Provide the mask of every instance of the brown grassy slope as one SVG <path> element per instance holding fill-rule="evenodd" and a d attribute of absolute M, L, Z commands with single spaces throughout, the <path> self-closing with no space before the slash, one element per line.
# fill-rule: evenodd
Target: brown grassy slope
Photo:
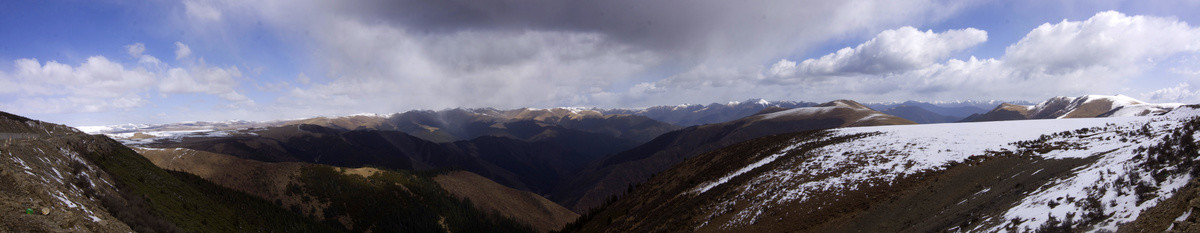
<path fill-rule="evenodd" d="M 1110 111 L 1114 109 L 1112 100 L 1108 99 L 1095 99 L 1080 105 L 1076 108 L 1065 115 L 1062 116 L 1062 118 L 1089 118 L 1096 117 L 1100 115 Z"/>
<path fill-rule="evenodd" d="M 279 200 L 283 206 L 299 206 L 304 214 L 316 216 L 321 221 L 324 211 L 332 203 L 321 203 L 315 198 L 302 195 L 289 194 L 289 185 L 295 184 L 304 166 L 326 166 L 306 163 L 269 163 L 237 158 L 232 156 L 181 148 L 179 149 L 138 149 L 136 150 L 156 165 L 165 169 L 185 172 L 196 175 L 219 185 L 261 197 L 268 200 Z M 508 188 L 470 172 L 454 172 L 445 178 L 435 178 L 442 188 L 461 197 L 471 198 L 475 208 L 493 211 L 530 225 L 541 231 L 556 229 L 567 222 L 574 220 L 578 215 L 535 194 Z M 335 168 L 344 174 L 369 177 L 383 171 L 365 166 L 364 168 Z M 454 185 L 467 185 L 471 187 L 458 187 Z"/>
<path fill-rule="evenodd" d="M 314 207 L 318 212 L 329 205 L 304 200 L 301 196 L 286 195 L 287 186 L 296 182 L 294 177 L 298 175 L 304 163 L 268 163 L 242 159 L 226 155 L 202 151 L 181 148 L 173 149 L 155 149 L 133 148 L 140 154 L 145 157 L 157 166 L 166 170 L 186 172 L 192 174 L 219 185 L 256 196 L 271 201 L 279 200 L 282 206 L 303 205 L 304 215 L 312 214 Z M 318 220 L 324 215 L 317 214 Z"/>
<path fill-rule="evenodd" d="M 1029 119 L 1029 107 L 1026 106 L 1003 103 L 987 113 L 979 114 L 973 114 L 960 121 L 963 122 L 972 122 L 993 121 L 1016 120 L 1020 120 Z"/>
<path fill-rule="evenodd" d="M 464 171 L 455 171 L 436 176 L 434 180 L 444 189 L 458 197 L 469 199 L 478 208 L 489 211 L 494 211 L 503 215 L 528 224 L 542 232 L 559 229 L 566 224 L 576 219 L 579 215 L 555 203 L 535 194 L 514 189 L 498 184 L 476 174 Z"/>

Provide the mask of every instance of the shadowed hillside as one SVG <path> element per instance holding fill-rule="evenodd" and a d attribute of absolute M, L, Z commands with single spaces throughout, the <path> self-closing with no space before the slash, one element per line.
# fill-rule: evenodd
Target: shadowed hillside
<path fill-rule="evenodd" d="M 629 186 L 642 182 L 653 174 L 665 170 L 686 159 L 696 155 L 749 139 L 775 134 L 840 127 L 880 125 L 915 124 L 911 121 L 874 111 L 856 102 L 847 100 L 839 100 L 812 107 L 789 109 L 774 108 L 765 110 L 759 114 L 724 123 L 696 126 L 668 133 L 638 147 L 602 158 L 590 164 L 576 176 L 552 195 L 551 199 L 578 212 L 582 212 L 600 205 L 606 199 L 624 192 Z"/>

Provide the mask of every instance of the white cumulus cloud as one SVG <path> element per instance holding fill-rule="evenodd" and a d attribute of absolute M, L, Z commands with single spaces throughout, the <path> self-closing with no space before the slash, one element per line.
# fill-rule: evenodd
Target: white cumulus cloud
<path fill-rule="evenodd" d="M 1195 103 L 1200 100 L 1200 90 L 1193 90 L 1189 83 L 1181 83 L 1176 86 L 1161 89 L 1142 94 L 1143 98 L 1150 101 L 1161 102 L 1176 102 Z"/>
<path fill-rule="evenodd" d="M 235 78 L 241 78 L 243 74 L 235 65 L 227 68 L 213 67 L 207 65 L 202 62 L 199 65 L 187 68 L 172 68 L 168 70 L 166 75 L 158 84 L 159 91 L 165 93 L 205 93 L 215 95 L 230 101 L 244 101 L 248 99 L 234 89 L 240 84 Z"/>
<path fill-rule="evenodd" d="M 953 52 L 965 50 L 987 40 L 987 32 L 970 28 L 937 33 L 906 27 L 886 31 L 861 44 L 819 57 L 798 62 L 783 59 L 757 70 L 713 71 L 680 74 L 645 86 L 653 86 L 660 96 L 647 98 L 700 98 L 721 93 L 739 93 L 730 90 L 748 90 L 758 96 L 794 96 L 804 99 L 824 99 L 851 98 L 865 101 L 907 99 L 943 100 L 948 99 L 1000 99 L 1023 98 L 1034 100 L 1051 96 L 1126 92 L 1131 85 L 1142 83 L 1163 83 L 1166 79 L 1160 74 L 1177 72 L 1152 72 L 1156 70 L 1184 69 L 1160 65 L 1161 61 L 1175 56 L 1200 53 L 1200 29 L 1173 18 L 1122 14 L 1118 12 L 1099 12 L 1086 20 L 1049 23 L 1034 28 L 1017 42 L 1007 47 L 1003 56 L 996 58 L 947 59 Z M 1164 100 L 1189 98 L 1187 87 L 1173 87 L 1160 90 L 1148 96 Z M 732 97 L 728 99 L 755 97 L 750 95 Z M 628 92 L 643 92 L 639 87 Z"/>
<path fill-rule="evenodd" d="M 19 59 L 14 62 L 14 71 L 10 74 L 0 76 L 12 85 L 19 87 L 19 90 L 8 90 L 7 92 L 21 95 L 15 102 L 16 111 L 36 113 L 92 112 L 140 106 L 146 101 L 137 92 L 147 90 L 155 81 L 154 74 L 140 67 L 128 68 L 121 64 L 113 62 L 102 56 L 93 56 L 77 66 L 72 66 L 54 61 L 40 62 L 36 59 Z"/>
<path fill-rule="evenodd" d="M 192 52 L 189 46 L 186 45 L 181 42 L 175 42 L 176 47 L 177 47 L 175 52 L 176 58 L 177 60 L 185 58 L 191 55 Z"/>
<path fill-rule="evenodd" d="M 1018 42 L 1007 48 L 1004 59 L 1013 66 L 1052 74 L 1062 74 L 1094 66 L 1121 67 L 1144 63 L 1147 58 L 1155 58 L 1186 51 L 1200 51 L 1200 30 L 1176 19 L 1137 15 L 1129 16 L 1113 10 L 1099 13 L 1084 21 L 1064 21 L 1054 24 L 1046 23 L 1034 29 Z"/>
<path fill-rule="evenodd" d="M 948 58 L 951 54 L 974 46 L 988 40 L 986 31 L 970 28 L 936 33 L 931 30 L 920 31 L 912 27 L 902 27 L 897 29 L 883 31 L 874 38 L 853 48 L 843 48 L 834 53 L 826 55 L 816 59 L 808 59 L 798 63 L 786 60 L 782 60 L 770 68 L 772 74 L 779 76 L 799 75 L 803 76 L 814 75 L 820 76 L 831 75 L 852 75 L 869 74 L 874 75 L 904 72 L 925 67 Z"/>
<path fill-rule="evenodd" d="M 207 65 L 202 58 L 185 66 L 175 67 L 163 63 L 156 58 L 145 53 L 145 44 L 135 43 L 124 47 L 128 55 L 138 58 L 135 64 L 123 64 L 100 55 L 89 57 L 78 65 L 64 64 L 54 60 L 44 62 L 31 58 L 13 60 L 13 71 L 0 71 L 0 97 L 5 97 L 0 105 L 9 111 L 25 114 L 45 114 L 99 112 L 126 110 L 143 106 L 153 101 L 151 93 L 155 91 L 162 94 L 193 93 L 209 94 L 237 104 L 254 104 L 251 100 L 237 91 L 244 73 L 237 67 L 232 65 L 226 68 Z"/>
<path fill-rule="evenodd" d="M 127 52 L 131 57 L 141 57 L 145 50 L 145 47 L 143 43 L 136 43 L 134 44 L 128 45 L 126 46 Z"/>

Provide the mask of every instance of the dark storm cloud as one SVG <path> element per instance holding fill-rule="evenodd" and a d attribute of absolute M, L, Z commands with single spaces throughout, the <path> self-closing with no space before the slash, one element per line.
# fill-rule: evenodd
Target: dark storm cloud
<path fill-rule="evenodd" d="M 652 1 L 625 0 L 603 1 L 502 0 L 498 1 L 442 0 L 411 0 L 397 1 L 375 0 L 327 6 L 368 23 L 397 24 L 413 32 L 433 34 L 451 33 L 466 30 L 543 30 L 602 33 L 615 43 L 632 45 L 639 49 L 663 52 L 681 57 L 699 56 L 705 58 L 716 56 L 750 57 L 756 62 L 762 62 L 761 55 L 775 56 L 796 46 L 832 36 L 828 32 L 845 33 L 844 28 L 859 29 L 872 26 L 852 25 L 860 22 L 872 24 L 882 18 L 901 17 L 904 13 L 889 13 L 898 16 L 874 15 L 838 16 L 830 12 L 847 10 L 847 4 L 831 1 L 684 1 L 680 0 Z M 924 9 L 925 2 L 898 2 L 893 4 L 883 3 L 860 4 L 861 12 L 870 14 L 891 12 L 893 7 L 900 10 L 912 7 Z M 769 54 L 761 54 L 765 48 L 771 48 Z"/>

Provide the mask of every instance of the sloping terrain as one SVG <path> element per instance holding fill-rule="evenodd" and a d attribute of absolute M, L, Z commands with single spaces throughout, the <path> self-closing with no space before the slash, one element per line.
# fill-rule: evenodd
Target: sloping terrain
<path fill-rule="evenodd" d="M 583 212 L 598 206 L 610 197 L 623 193 L 632 185 L 644 181 L 653 174 L 667 169 L 690 157 L 746 140 L 763 136 L 808 130 L 840 127 L 905 124 L 915 124 L 911 121 L 878 112 L 852 101 L 839 100 L 812 107 L 789 109 L 769 109 L 760 114 L 725 123 L 696 126 L 668 133 L 638 147 L 602 158 L 590 164 L 570 181 L 549 197 L 555 201 L 578 212 Z"/>
<path fill-rule="evenodd" d="M 68 127 L 63 127 L 4 113 L 0 122 L 0 137 L 3 141 L 0 153 L 5 158 L 0 163 L 0 188 L 0 207 L 7 211 L 0 212 L 0 229 L 7 231 L 115 232 L 120 231 L 131 231 L 130 227 L 105 210 L 104 205 L 90 196 L 119 196 L 112 177 L 68 148 L 60 148 L 58 144 L 64 141 L 54 139 L 66 137 L 71 139 L 79 133 Z"/>
<path fill-rule="evenodd" d="M 595 232 L 921 232 L 944 231 L 995 232 L 1151 231 L 1191 228 L 1197 220 L 1191 214 L 1196 184 L 1188 184 L 1200 173 L 1197 141 L 1193 136 L 1200 128 L 1200 106 L 1180 107 L 1163 116 L 1015 121 L 924 125 L 861 127 L 813 131 L 759 138 L 692 158 L 656 176 L 617 201 L 569 226 L 568 231 Z"/>
<path fill-rule="evenodd" d="M 210 183 L 191 179 L 185 174 L 172 174 L 158 168 L 131 150 L 104 136 L 88 135 L 69 127 L 37 121 L 5 113 L 0 113 L 0 129 L 3 142 L 0 151 L 4 158 L 0 166 L 0 204 L 6 211 L 0 212 L 0 231 L 7 232 L 259 232 L 277 231 L 298 232 L 338 232 L 336 230 L 276 207 L 265 201 L 230 190 L 217 188 Z"/>
<path fill-rule="evenodd" d="M 447 143 L 434 143 L 397 131 L 386 131 L 366 129 L 347 131 L 314 125 L 290 125 L 254 130 L 243 134 L 223 137 L 184 137 L 178 140 L 160 140 L 144 146 L 159 148 L 187 148 L 267 162 L 304 162 L 346 167 L 376 166 L 384 168 L 410 170 L 451 169 L 467 170 L 508 186 L 537 193 L 546 193 L 567 176 L 591 161 L 607 154 L 634 147 L 635 143 L 599 134 L 557 128 L 538 132 L 547 136 L 533 142 L 505 137 L 485 136 L 466 141 Z M 507 125 L 517 128 L 522 123 L 514 122 Z"/>
<path fill-rule="evenodd" d="M 1006 103 L 1003 103 L 987 113 L 981 114 L 974 114 L 963 119 L 962 122 L 974 122 L 995 121 L 1018 120 L 1023 120 L 1028 119 L 1029 112 L 1031 108 L 1030 106 L 1015 105 Z"/>
<path fill-rule="evenodd" d="M 1078 97 L 1055 97 L 1032 106 L 1016 105 L 1004 103 L 987 113 L 971 115 L 961 121 L 966 122 L 995 121 L 1004 120 L 1045 119 L 1102 117 L 1117 116 L 1141 116 L 1164 113 L 1182 104 L 1150 104 L 1122 95 L 1113 96 L 1097 95 L 1087 95 Z"/>
<path fill-rule="evenodd" d="M 528 224 L 538 231 L 544 232 L 561 229 L 568 223 L 577 219 L 579 215 L 549 200 L 535 194 L 506 187 L 473 173 L 462 171 L 455 171 L 437 175 L 434 179 L 439 185 L 457 197 L 470 200 L 479 209 L 494 211 L 519 222 Z"/>
<path fill-rule="evenodd" d="M 458 171 L 435 175 L 369 168 L 344 168 L 302 163 L 269 163 L 243 159 L 215 153 L 180 148 L 168 149 L 138 148 L 138 152 L 163 169 L 185 172 L 223 186 L 269 200 L 320 221 L 347 228 L 353 232 L 370 231 L 393 232 L 406 229 L 438 229 L 437 222 L 444 221 L 450 226 L 473 225 L 473 221 L 497 218 L 482 213 L 493 212 L 542 232 L 556 229 L 579 216 L 574 213 L 535 194 L 511 189 L 469 172 Z M 325 185 L 336 185 L 331 181 L 347 181 L 346 186 L 330 190 Z M 460 205 L 468 205 L 483 212 L 465 209 Z M 451 230 L 456 231 L 477 228 L 461 228 Z"/>

